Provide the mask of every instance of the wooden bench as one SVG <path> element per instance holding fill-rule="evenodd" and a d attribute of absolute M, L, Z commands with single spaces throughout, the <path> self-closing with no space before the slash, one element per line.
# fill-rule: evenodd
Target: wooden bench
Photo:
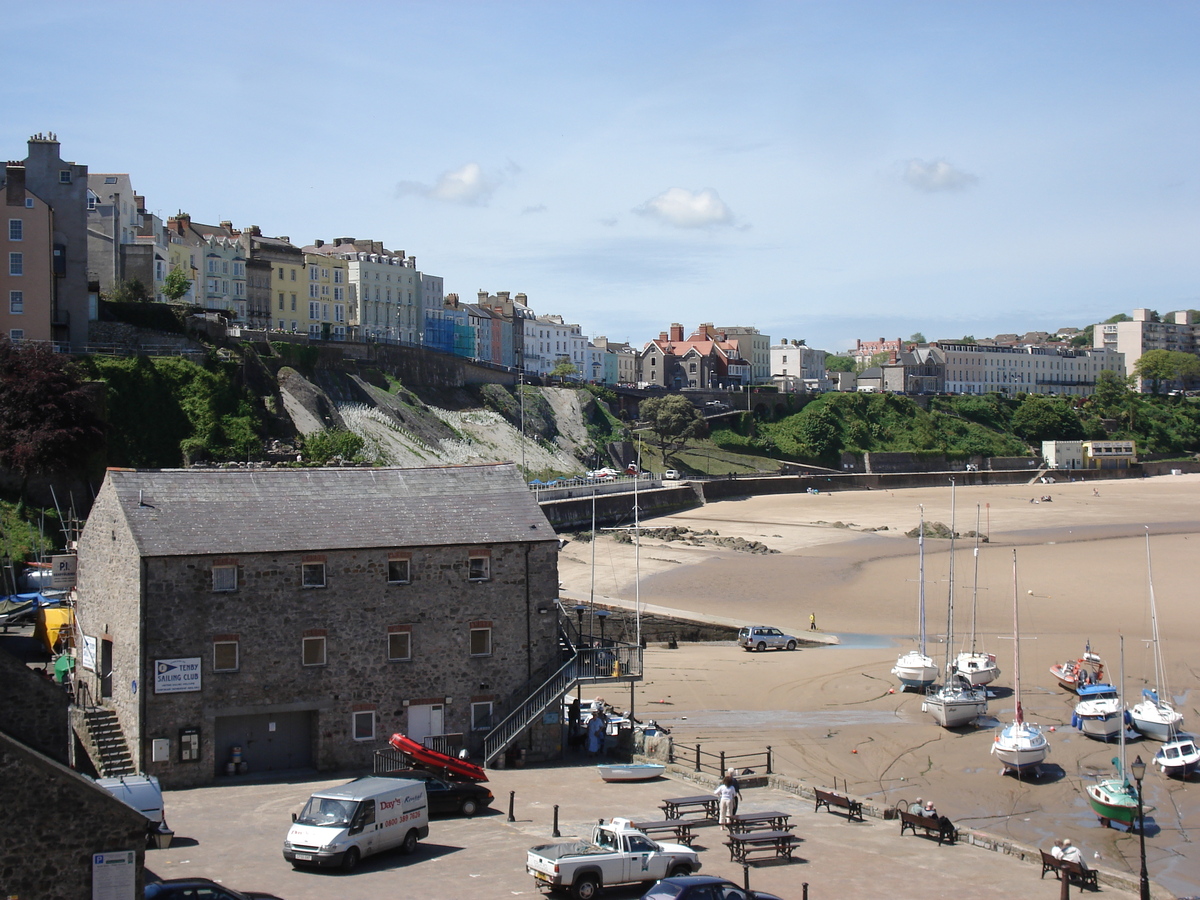
<path fill-rule="evenodd" d="M 1049 871 L 1054 872 L 1056 879 L 1061 879 L 1065 873 L 1069 882 L 1075 883 L 1083 887 L 1088 887 L 1095 891 L 1099 891 L 1097 871 L 1086 868 L 1079 863 L 1060 859 L 1043 850 L 1041 854 L 1042 864 L 1041 878 Z"/>
<path fill-rule="evenodd" d="M 664 799 L 660 808 L 664 811 L 664 815 L 667 820 L 676 820 L 682 818 L 683 813 L 691 811 L 699 811 L 703 814 L 702 819 L 706 821 L 717 821 L 719 814 L 719 802 L 714 795 L 699 795 L 698 796 Z"/>
<path fill-rule="evenodd" d="M 909 813 L 902 810 L 898 812 L 901 822 L 901 834 L 903 835 L 906 828 L 911 829 L 914 836 L 920 828 L 927 836 L 936 836 L 939 846 L 944 842 L 954 844 L 958 835 L 956 830 L 945 817 L 931 817 Z"/>
<path fill-rule="evenodd" d="M 861 802 L 839 794 L 818 789 L 815 792 L 816 801 L 814 811 L 818 811 L 823 804 L 831 813 L 834 806 L 846 810 L 848 822 L 857 819 L 860 823 L 864 821 Z"/>
<path fill-rule="evenodd" d="M 789 831 L 775 830 L 764 830 L 762 831 L 739 832 L 729 833 L 729 839 L 725 843 L 730 849 L 731 861 L 743 863 L 747 863 L 749 854 L 761 851 L 769 851 L 775 858 L 790 859 L 798 838 Z"/>
<path fill-rule="evenodd" d="M 773 830 L 788 830 L 793 826 L 789 825 L 790 814 L 777 811 L 762 811 L 760 812 L 748 813 L 731 816 L 727 827 L 730 831 L 737 832 L 751 831 L 757 828 L 765 828 Z"/>
<path fill-rule="evenodd" d="M 693 839 L 692 828 L 696 820 L 674 819 L 668 819 L 663 821 L 632 822 L 631 827 L 645 834 L 664 833 L 668 832 L 673 833 L 678 842 L 690 846 Z"/>

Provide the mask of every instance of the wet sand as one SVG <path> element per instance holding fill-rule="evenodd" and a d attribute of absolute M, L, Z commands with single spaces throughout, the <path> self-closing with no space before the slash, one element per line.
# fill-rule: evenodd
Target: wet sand
<path fill-rule="evenodd" d="M 836 784 L 883 805 L 923 796 L 958 823 L 1045 847 L 1056 837 L 1071 837 L 1097 865 L 1137 872 L 1138 836 L 1101 828 L 1082 791 L 1095 775 L 1107 776 L 1119 747 L 1088 739 L 1070 727 L 1073 701 L 1047 671 L 1051 665 L 1079 655 L 1089 640 L 1118 680 L 1120 634 L 1125 636 L 1126 701 L 1132 706 L 1153 674 L 1145 529 L 1149 525 L 1155 595 L 1169 690 L 1190 729 L 1200 729 L 1196 686 L 1200 671 L 1200 618 L 1193 603 L 1200 571 L 1200 475 L 1122 481 L 957 488 L 957 532 L 974 531 L 978 506 L 981 532 L 989 537 L 979 552 L 977 646 L 997 655 L 1001 668 L 985 727 L 947 731 L 922 712 L 920 695 L 902 692 L 890 670 L 900 652 L 914 645 L 918 618 L 917 542 L 902 533 L 916 527 L 922 503 L 926 520 L 951 524 L 951 488 L 756 497 L 722 502 L 649 522 L 652 527 L 675 525 L 758 540 L 781 553 L 759 555 L 645 539 L 636 564 L 633 548 L 603 537 L 596 545 L 594 577 L 589 543 L 570 543 L 559 565 L 565 595 L 617 604 L 643 603 L 695 615 L 774 625 L 802 637 L 813 613 L 822 632 L 841 635 L 842 645 L 788 653 L 749 654 L 728 643 L 648 649 L 645 680 L 636 690 L 637 713 L 670 727 L 676 742 L 734 754 L 773 746 L 777 769 L 825 787 Z M 1200 851 L 1188 836 L 1200 823 L 1197 782 L 1172 781 L 1150 770 L 1145 781 L 1146 802 L 1155 807 L 1146 842 L 1151 878 L 1181 896 L 1200 893 Z M 1016 549 L 1021 632 L 1022 702 L 1027 719 L 1055 729 L 1045 774 L 1033 783 L 1002 775 L 990 751 L 998 725 L 1013 719 L 1013 549 Z M 926 539 L 925 578 L 928 654 L 940 662 L 945 659 L 950 541 Z M 955 546 L 955 653 L 969 643 L 974 574 L 973 539 L 960 537 Z M 1150 760 L 1160 744 L 1135 740 L 1126 754 Z"/>

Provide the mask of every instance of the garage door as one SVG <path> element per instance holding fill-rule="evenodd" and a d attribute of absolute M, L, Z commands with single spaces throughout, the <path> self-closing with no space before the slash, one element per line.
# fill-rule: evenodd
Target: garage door
<path fill-rule="evenodd" d="M 277 772 L 312 767 L 312 753 L 314 713 L 306 711 L 281 713 L 223 717 L 216 718 L 215 727 L 215 768 L 218 775 L 227 774 L 227 764 L 233 760 L 234 747 L 239 747 L 248 773 Z"/>

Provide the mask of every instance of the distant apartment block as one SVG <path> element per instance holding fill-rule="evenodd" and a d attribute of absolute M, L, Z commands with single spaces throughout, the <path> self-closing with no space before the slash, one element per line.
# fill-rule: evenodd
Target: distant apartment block
<path fill-rule="evenodd" d="M 897 353 L 904 349 L 905 343 L 899 338 L 891 340 L 882 337 L 875 341 L 856 340 L 856 345 L 852 353 L 856 366 L 860 368 L 870 365 L 879 353 Z"/>
<path fill-rule="evenodd" d="M 782 343 L 770 347 L 770 370 L 773 381 L 782 392 L 822 392 L 831 390 L 833 386 L 825 367 L 828 352 L 795 343 Z"/>
<path fill-rule="evenodd" d="M 2 185 L 4 198 L 3 249 L 0 259 L 0 331 L 11 340 L 52 341 L 81 348 L 87 342 L 89 322 L 96 317 L 96 310 L 88 289 L 87 167 L 62 160 L 58 139 L 53 135 L 36 134 L 29 139 L 26 159 L 6 163 Z"/>
<path fill-rule="evenodd" d="M 1093 344 L 1095 348 L 1123 354 L 1125 366 L 1121 371 L 1123 375 L 1132 375 L 1138 359 L 1148 351 L 1158 349 L 1200 354 L 1200 325 L 1191 323 L 1191 311 L 1186 310 L 1169 313 L 1160 321 L 1153 321 L 1151 310 L 1139 308 L 1132 311 L 1132 321 L 1096 324 L 1093 328 Z M 1139 381 L 1138 391 L 1149 390 L 1148 385 Z"/>
<path fill-rule="evenodd" d="M 944 390 L 951 393 L 978 394 L 997 392 L 1013 395 L 1019 393 L 1087 396 L 1093 392 L 1097 378 L 1102 371 L 1124 372 L 1125 365 L 1123 353 L 1107 349 L 1079 350 L 1031 346 L 1019 347 L 1004 347 L 955 342 L 939 342 L 929 346 L 937 349 L 944 369 Z"/>

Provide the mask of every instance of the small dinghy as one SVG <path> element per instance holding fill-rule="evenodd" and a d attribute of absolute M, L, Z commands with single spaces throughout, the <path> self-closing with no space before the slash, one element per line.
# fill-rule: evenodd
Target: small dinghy
<path fill-rule="evenodd" d="M 602 779 L 606 782 L 623 782 L 644 781 L 656 778 L 662 775 L 665 770 L 665 764 L 614 764 L 600 765 L 596 767 Z"/>

